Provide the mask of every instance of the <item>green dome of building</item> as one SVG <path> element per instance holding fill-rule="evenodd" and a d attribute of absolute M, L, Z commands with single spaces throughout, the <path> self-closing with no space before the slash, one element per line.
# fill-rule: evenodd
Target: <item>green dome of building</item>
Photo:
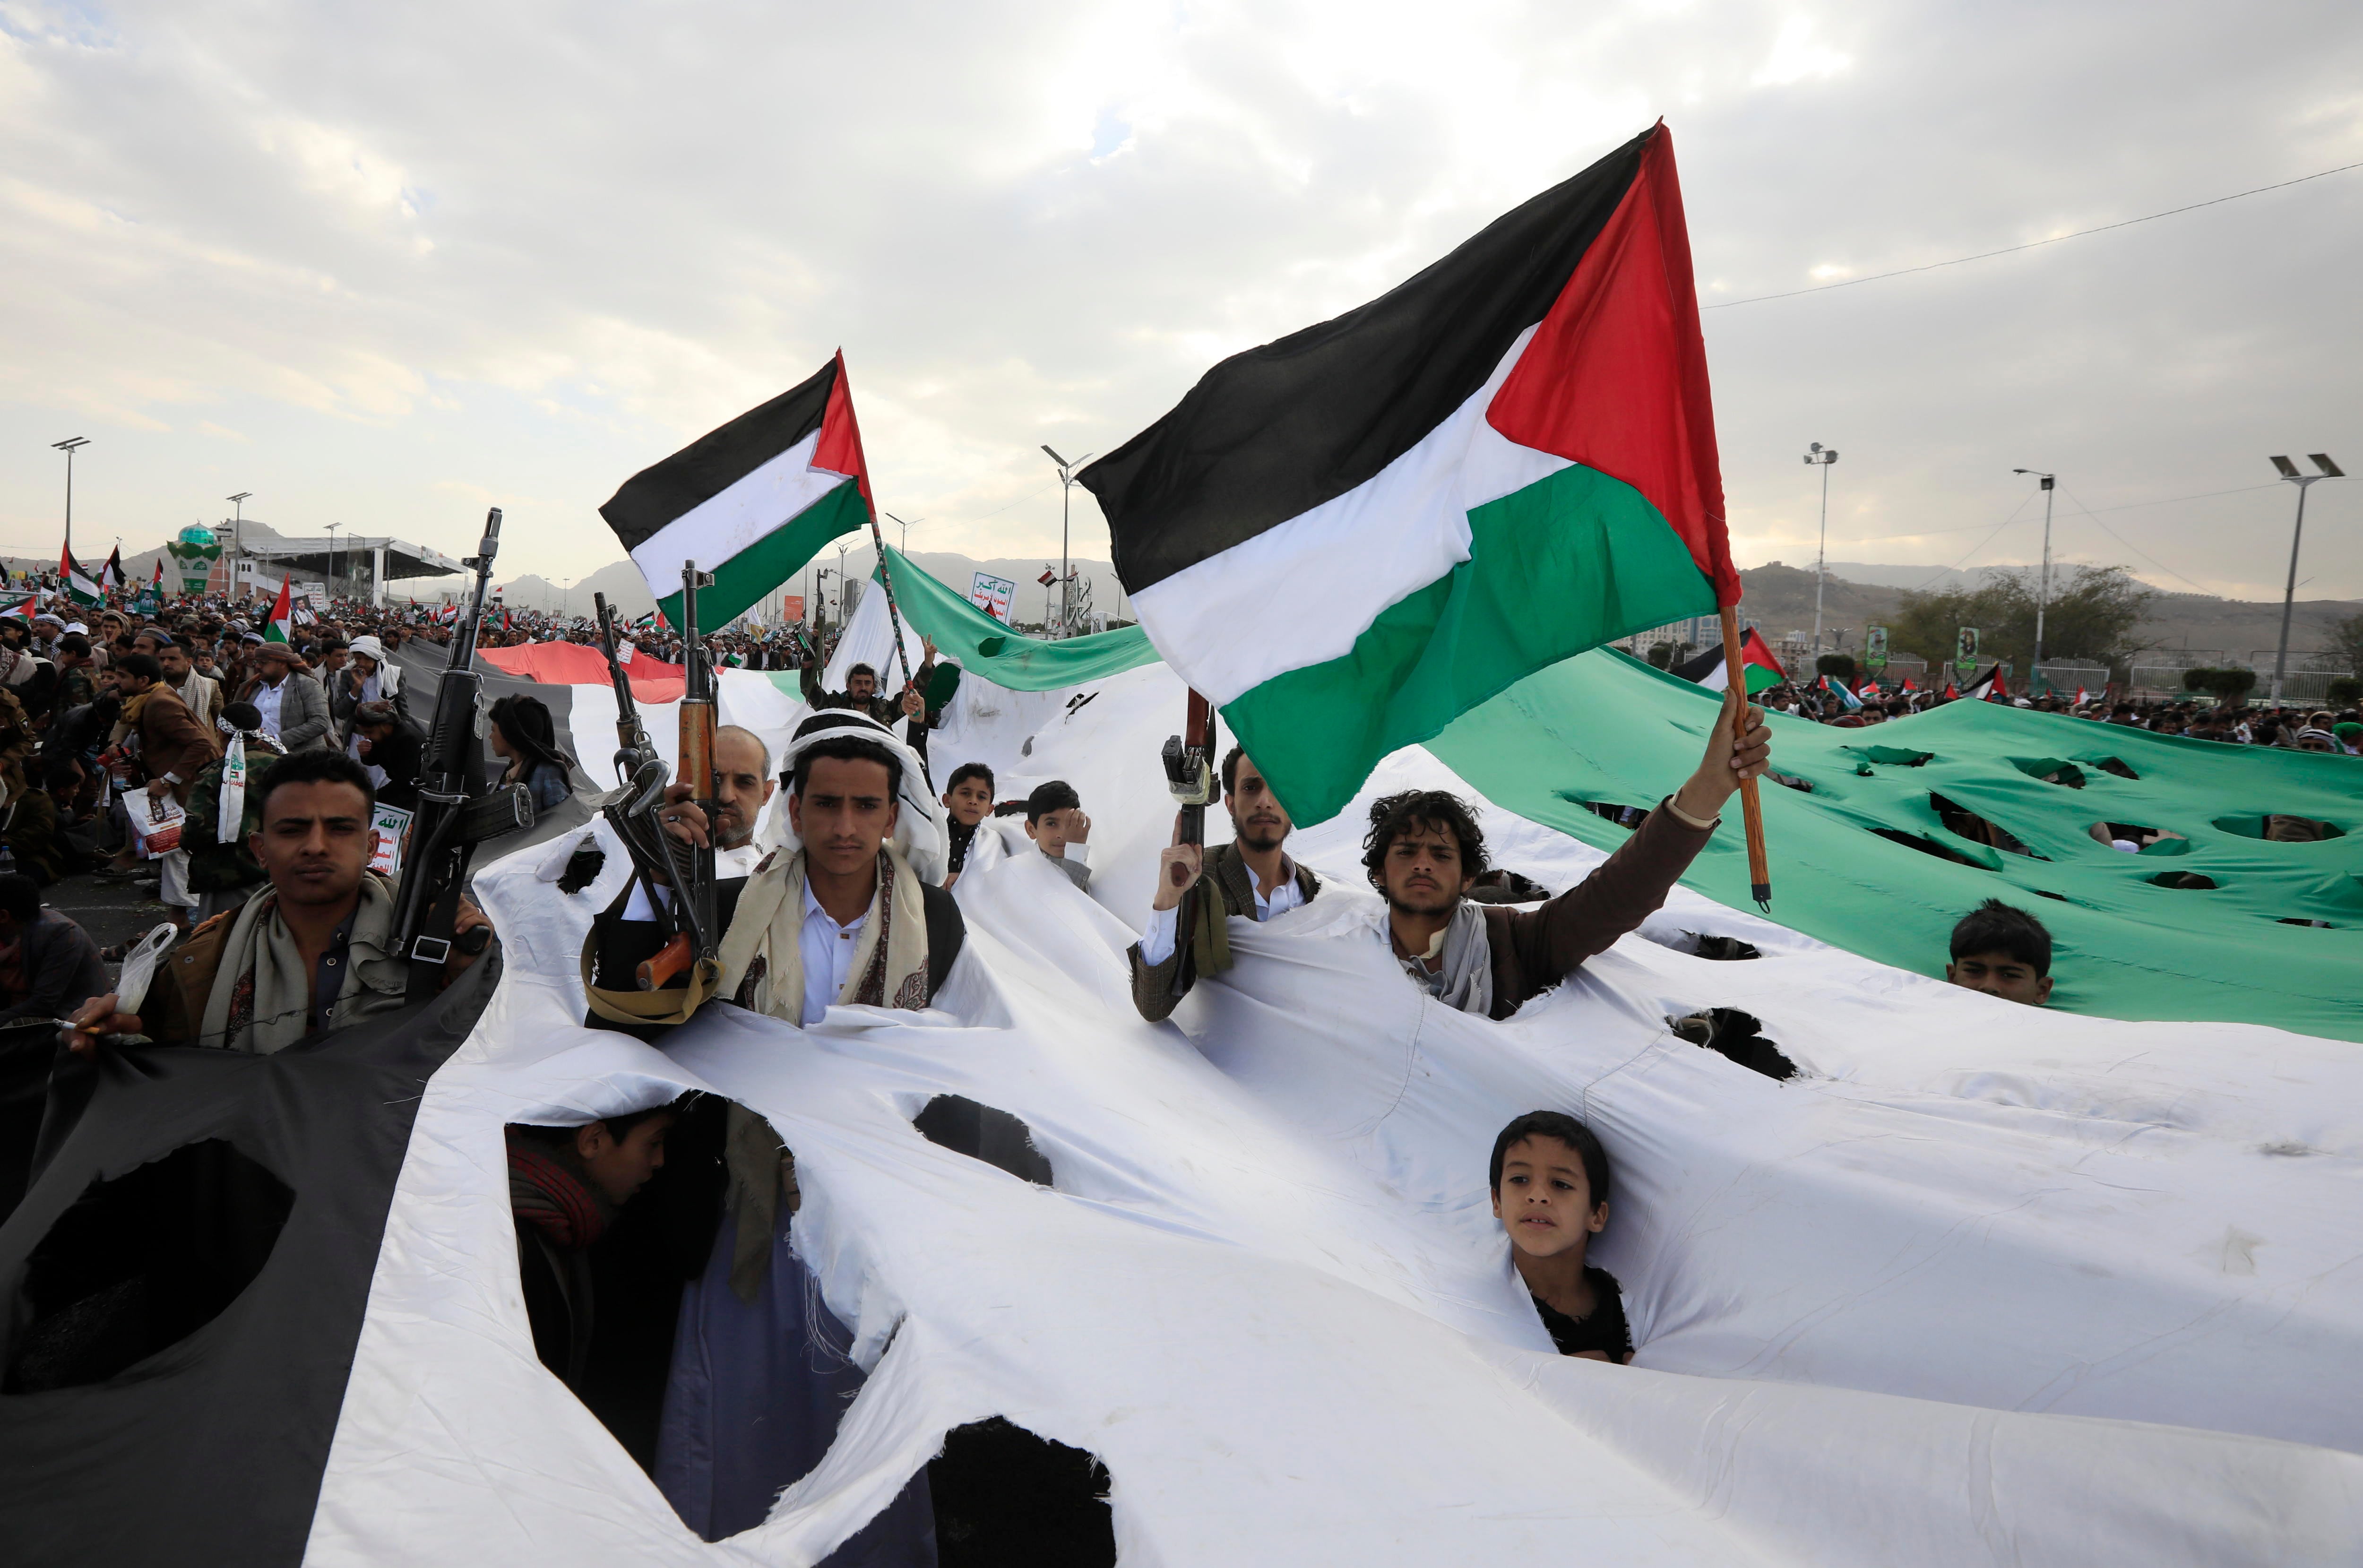
<path fill-rule="evenodd" d="M 193 524 L 182 529 L 178 536 L 178 543 L 201 547 L 214 545 L 217 542 L 216 534 L 212 529 L 201 524 Z"/>

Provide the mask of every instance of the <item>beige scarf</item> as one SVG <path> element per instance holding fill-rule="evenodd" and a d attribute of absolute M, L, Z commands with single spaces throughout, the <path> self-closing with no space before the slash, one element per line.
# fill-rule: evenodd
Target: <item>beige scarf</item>
<path fill-rule="evenodd" d="M 723 971 L 721 988 L 740 1005 L 801 1025 L 805 986 L 800 940 L 806 884 L 805 855 L 800 851 L 772 858 L 750 876 L 719 953 Z M 838 1003 L 923 1010 L 929 1002 L 926 921 L 919 879 L 905 858 L 889 843 L 881 852 L 881 874 Z M 728 1111 L 726 1158 L 730 1180 L 728 1204 L 737 1217 L 730 1282 L 735 1294 L 743 1301 L 755 1301 L 767 1271 L 782 1195 L 794 1212 L 795 1192 L 793 1161 L 775 1130 L 763 1118 L 734 1102 Z"/>
<path fill-rule="evenodd" d="M 800 940 L 807 883 L 805 855 L 802 851 L 774 858 L 750 876 L 718 953 L 723 972 L 719 989 L 742 1006 L 801 1025 L 805 984 Z M 927 1005 L 927 951 L 923 898 L 918 877 L 904 855 L 891 843 L 882 848 L 877 889 L 863 923 L 849 977 L 836 1002 L 919 1010 Z"/>
<path fill-rule="evenodd" d="M 269 1054 L 300 1042 L 310 1031 L 310 980 L 295 940 L 277 913 L 275 890 L 267 888 L 245 902 L 226 938 L 205 1006 L 197 1044 Z M 364 873 L 347 956 L 349 968 L 330 1014 L 329 1028 L 336 1029 L 402 1003 L 407 973 L 403 964 L 390 955 L 394 900 L 387 884 L 376 875 Z"/>

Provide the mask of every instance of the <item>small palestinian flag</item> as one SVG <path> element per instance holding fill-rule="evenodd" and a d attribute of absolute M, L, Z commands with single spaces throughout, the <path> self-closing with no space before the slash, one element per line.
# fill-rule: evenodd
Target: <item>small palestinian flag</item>
<path fill-rule="evenodd" d="M 716 580 L 698 596 L 701 623 L 718 627 L 793 577 L 827 542 L 869 524 L 872 498 L 841 350 L 812 378 L 630 478 L 600 510 L 664 608 L 679 615 L 682 562 L 693 560 Z"/>
<path fill-rule="evenodd" d="M 1912 677 L 1906 675 L 1901 684 L 1901 690 L 1907 692 L 1917 692 L 1921 690 Z"/>
<path fill-rule="evenodd" d="M 0 615 L 16 616 L 30 621 L 39 614 L 39 600 L 37 596 L 28 596 L 0 610 Z"/>
<path fill-rule="evenodd" d="M 1215 701 L 1301 826 L 1335 816 L 1388 751 L 1433 737 L 1461 714 L 1537 671 L 1615 638 L 1737 602 L 1686 229 L 1670 141 L 1661 124 L 1503 218 L 1377 301 L 1216 365 L 1163 419 L 1081 473 L 1109 522 L 1117 573 L 1153 645 L 1192 687 Z"/>
<path fill-rule="evenodd" d="M 1750 628 L 1743 635 L 1741 649 L 1746 691 L 1751 696 L 1788 679 L 1757 629 Z M 1724 649 L 1718 644 L 1689 662 L 1675 667 L 1671 673 L 1712 690 L 1727 690 Z"/>
<path fill-rule="evenodd" d="M 2073 700 L 2074 706 L 2085 706 L 2089 700 L 2088 689 L 2080 684 L 2077 690 Z"/>
<path fill-rule="evenodd" d="M 1958 700 L 1960 694 L 1953 682 L 1948 680 L 1942 694 L 1943 699 L 1947 701 Z"/>
<path fill-rule="evenodd" d="M 108 559 L 102 568 L 99 579 L 100 585 L 105 589 L 122 589 L 128 585 L 122 563 L 119 544 L 112 550 Z"/>
<path fill-rule="evenodd" d="M 1842 682 L 1834 682 L 1825 673 L 1816 684 L 1822 691 L 1836 695 L 1848 711 L 1858 710 L 1862 705 L 1860 699 Z"/>
<path fill-rule="evenodd" d="M 100 583 L 74 559 L 69 544 L 63 550 L 60 570 L 61 584 L 69 598 L 77 605 L 95 607 L 104 604 L 104 595 Z"/>
<path fill-rule="evenodd" d="M 283 580 L 263 632 L 263 641 L 285 644 L 291 642 L 294 621 L 292 593 L 292 580 Z"/>
<path fill-rule="evenodd" d="M 1997 664 L 1991 666 L 1983 674 L 1974 678 L 1964 695 L 1973 700 L 1997 700 L 2007 701 L 2009 696 L 2004 680 Z"/>

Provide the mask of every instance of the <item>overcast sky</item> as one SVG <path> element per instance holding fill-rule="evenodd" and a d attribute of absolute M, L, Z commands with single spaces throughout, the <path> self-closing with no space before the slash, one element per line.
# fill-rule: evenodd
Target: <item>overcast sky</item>
<path fill-rule="evenodd" d="M 1676 144 L 1707 305 L 2041 239 L 2363 160 L 2363 6 L 2345 3 L 1397 5 L 1382 3 L 808 6 L 775 3 L 36 4 L 0 4 L 0 549 L 55 554 L 64 474 L 48 443 L 78 434 L 77 539 L 148 548 L 250 490 L 249 512 L 283 531 L 386 532 L 462 552 L 489 503 L 507 509 L 504 567 L 568 581 L 621 555 L 594 510 L 628 474 L 808 374 L 843 346 L 882 504 L 919 523 L 913 548 L 1056 554 L 1059 495 L 1039 446 L 1106 450 L 1159 415 L 1217 358 L 1359 305 L 1664 115 Z M 2324 450 L 2363 474 L 2363 169 L 2163 221 L 1921 276 L 1705 314 L 1737 557 L 1811 562 L 1817 495 L 1805 443 L 1832 445 L 1830 558 L 1969 565 L 2035 559 L 2042 512 L 2014 466 L 2058 470 L 2060 555 L 2134 565 L 2160 585 L 2278 598 L 2293 500 L 2266 457 Z M 2301 596 L 2363 596 L 2363 480 L 2313 490 Z M 1078 490 L 1075 553 L 1105 557 L 1105 527 Z"/>

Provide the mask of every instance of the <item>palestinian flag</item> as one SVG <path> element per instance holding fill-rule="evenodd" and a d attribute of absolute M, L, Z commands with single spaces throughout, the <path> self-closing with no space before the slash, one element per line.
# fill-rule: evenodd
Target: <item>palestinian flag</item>
<path fill-rule="evenodd" d="M 1820 690 L 1836 695 L 1848 711 L 1858 711 L 1862 706 L 1860 699 L 1842 682 L 1833 682 L 1827 674 L 1823 674 L 1816 683 Z"/>
<path fill-rule="evenodd" d="M 39 597 L 28 595 L 20 601 L 7 606 L 5 609 L 0 609 L 0 615 L 19 617 L 28 621 L 34 619 L 39 613 Z"/>
<path fill-rule="evenodd" d="M 2073 702 L 2074 706 L 2085 706 L 2089 700 L 2088 689 L 2080 684 L 2076 691 Z"/>
<path fill-rule="evenodd" d="M 679 617 L 682 562 L 693 560 L 716 580 L 698 596 L 701 622 L 719 627 L 793 577 L 827 542 L 869 524 L 872 499 L 841 350 L 813 377 L 629 479 L 600 510 L 666 611 Z"/>
<path fill-rule="evenodd" d="M 1505 217 L 1375 302 L 1215 366 L 1167 417 L 1081 473 L 1109 522 L 1117 573 L 1158 652 L 1216 705 L 1302 826 L 1335 816 L 1389 751 L 1425 740 L 1527 674 L 1615 638 L 1736 602 L 1704 359 L 1673 150 L 1662 124 Z"/>
<path fill-rule="evenodd" d="M 1980 675 L 1974 678 L 1967 691 L 1962 695 L 1973 700 L 2008 700 L 2006 683 L 2001 673 L 1997 662 Z"/>
<path fill-rule="evenodd" d="M 1741 651 L 1746 690 L 1751 696 L 1788 679 L 1757 629 L 1749 627 L 1743 635 Z M 1728 690 L 1724 650 L 1719 644 L 1674 669 L 1671 673 L 1712 690 Z"/>
<path fill-rule="evenodd" d="M 1907 675 L 1903 679 L 1901 685 L 1901 690 L 1907 692 L 1917 692 L 1921 690 L 1912 677 Z"/>
<path fill-rule="evenodd" d="M 276 600 L 270 613 L 263 633 L 263 641 L 286 644 L 292 640 L 293 619 L 292 580 L 283 580 Z"/>
<path fill-rule="evenodd" d="M 70 544 L 63 549 L 60 571 L 61 582 L 69 598 L 75 604 L 95 607 L 104 604 L 104 595 L 100 583 L 72 557 Z"/>
<path fill-rule="evenodd" d="M 121 560 L 119 544 L 112 550 L 108 559 L 102 568 L 98 580 L 103 589 L 122 589 L 128 585 Z"/>
<path fill-rule="evenodd" d="M 1942 694 L 1943 699 L 1947 701 L 1958 700 L 1960 694 L 1953 682 L 1948 680 Z"/>

